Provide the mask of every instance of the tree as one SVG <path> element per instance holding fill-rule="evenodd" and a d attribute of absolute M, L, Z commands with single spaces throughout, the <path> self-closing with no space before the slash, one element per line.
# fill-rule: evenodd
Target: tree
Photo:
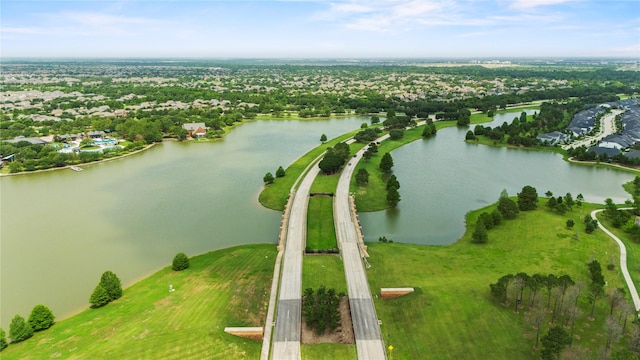
<path fill-rule="evenodd" d="M 472 235 L 472 242 L 476 243 L 481 244 L 487 243 L 488 239 L 488 235 L 485 223 L 481 220 L 483 219 L 479 219 L 476 223 L 474 231 Z"/>
<path fill-rule="evenodd" d="M 337 294 L 334 289 L 327 289 L 323 285 L 315 292 L 310 288 L 305 289 L 303 298 L 302 309 L 306 324 L 318 334 L 323 334 L 326 330 L 333 331 L 338 327 L 341 318 L 339 310 L 340 299 L 344 294 Z"/>
<path fill-rule="evenodd" d="M 343 164 L 344 164 L 345 160 L 342 156 L 336 153 L 333 149 L 329 149 L 323 158 L 318 164 L 322 172 L 326 175 L 333 174 L 339 171 Z"/>
<path fill-rule="evenodd" d="M 375 116 L 371 116 L 371 123 L 372 125 L 377 124 L 380 122 L 380 118 L 379 117 L 374 115 Z"/>
<path fill-rule="evenodd" d="M 3 331 L 5 330 L 0 328 L 0 352 L 5 349 L 8 345 L 8 344 L 5 331 Z"/>
<path fill-rule="evenodd" d="M 397 190 L 401 189 L 400 188 L 400 184 L 395 175 L 391 175 L 387 181 L 386 186 L 386 190 L 388 190 L 393 187 L 394 188 Z"/>
<path fill-rule="evenodd" d="M 355 176 L 357 185 L 360 186 L 364 186 L 369 183 L 368 182 L 369 178 L 369 174 L 367 170 L 363 168 L 361 168 Z"/>
<path fill-rule="evenodd" d="M 566 228 L 568 229 L 572 229 L 575 224 L 574 220 L 572 219 L 568 219 L 566 222 Z"/>
<path fill-rule="evenodd" d="M 31 327 L 35 332 L 47 329 L 54 324 L 54 316 L 51 310 L 47 306 L 43 305 L 37 305 L 33 308 L 28 320 Z"/>
<path fill-rule="evenodd" d="M 118 278 L 116 274 L 109 270 L 103 273 L 101 277 L 100 284 L 104 289 L 107 293 L 110 299 L 109 301 L 119 299 L 122 295 L 122 288 L 120 279 Z"/>
<path fill-rule="evenodd" d="M 172 262 L 172 269 L 176 271 L 180 271 L 189 268 L 190 264 L 189 263 L 189 259 L 185 253 L 181 252 L 177 254 L 176 254 Z"/>
<path fill-rule="evenodd" d="M 507 197 L 500 197 L 497 209 L 502 215 L 504 219 L 512 219 L 516 218 L 519 212 L 518 207 L 515 202 Z"/>
<path fill-rule="evenodd" d="M 560 326 L 555 326 L 550 328 L 547 335 L 543 336 L 541 340 L 543 346 L 542 355 L 541 353 L 543 359 L 555 359 L 559 358 L 561 351 L 565 348 L 571 343 L 571 339 L 566 331 Z"/>
<path fill-rule="evenodd" d="M 110 298 L 106 290 L 99 284 L 98 284 L 91 295 L 89 301 L 91 305 L 91 308 L 98 308 L 103 306 L 109 303 L 110 302 Z"/>
<path fill-rule="evenodd" d="M 18 314 L 12 319 L 10 324 L 9 337 L 11 338 L 11 342 L 15 343 L 23 341 L 33 336 L 33 330 L 28 322 L 26 322 L 24 318 Z"/>
<path fill-rule="evenodd" d="M 576 196 L 576 205 L 579 207 L 583 206 L 582 205 L 583 200 L 584 202 L 584 198 L 582 194 L 581 193 Z"/>
<path fill-rule="evenodd" d="M 327 136 L 324 134 L 322 134 L 320 138 L 320 141 L 323 143 L 327 141 Z"/>
<path fill-rule="evenodd" d="M 590 314 L 590 318 L 593 318 L 594 311 L 596 302 L 604 292 L 603 287 L 603 285 L 599 283 L 594 282 L 589 285 L 589 297 L 588 299 L 592 306 Z"/>
<path fill-rule="evenodd" d="M 457 119 L 457 126 L 462 126 L 460 127 L 468 126 L 470 123 L 470 116 L 465 114 L 460 114 Z"/>
<path fill-rule="evenodd" d="M 468 130 L 465 136 L 465 140 L 476 140 L 476 137 L 472 130 Z M 425 136 L 424 134 L 423 132 L 423 136 Z M 426 128 L 425 129 L 426 131 Z"/>
<path fill-rule="evenodd" d="M 285 176 L 285 171 L 282 166 L 279 166 L 279 167 L 276 172 L 276 177 L 280 178 Z"/>
<path fill-rule="evenodd" d="M 612 316 L 608 316 L 605 322 L 604 326 L 607 337 L 605 347 L 603 356 L 606 360 L 612 341 L 617 341 L 622 334 L 622 327 Z"/>
<path fill-rule="evenodd" d="M 382 158 L 380 164 L 380 168 L 383 172 L 387 173 L 391 172 L 391 168 L 393 167 L 393 160 L 390 154 L 391 153 L 385 153 Z"/>
<path fill-rule="evenodd" d="M 517 194 L 518 207 L 521 211 L 525 211 L 534 210 L 537 206 L 538 197 L 537 192 L 535 188 L 528 185 L 523 187 L 521 192 Z"/>
<path fill-rule="evenodd" d="M 394 129 L 390 131 L 389 134 L 390 139 L 395 140 L 401 139 L 404 135 L 404 130 L 400 129 Z"/>
<path fill-rule="evenodd" d="M 398 203 L 400 200 L 400 195 L 397 188 L 392 187 L 387 190 L 387 202 L 391 207 L 395 207 Z"/>
<path fill-rule="evenodd" d="M 534 347 L 536 349 L 540 348 L 539 347 L 539 338 L 541 328 L 544 321 L 546 317 L 546 310 L 541 306 L 539 307 L 534 308 L 530 321 L 531 321 L 533 326 L 536 330 L 536 343 Z"/>
<path fill-rule="evenodd" d="M 552 197 L 548 199 L 546 205 L 548 208 L 552 210 L 556 208 L 558 204 L 556 198 Z"/>
<path fill-rule="evenodd" d="M 272 184 L 274 182 L 274 178 L 272 174 L 269 172 L 268 172 L 264 175 L 263 180 L 263 182 L 266 184 Z"/>
<path fill-rule="evenodd" d="M 567 193 L 564 198 L 564 202 L 569 209 L 570 211 L 575 203 L 571 194 L 572 193 Z"/>

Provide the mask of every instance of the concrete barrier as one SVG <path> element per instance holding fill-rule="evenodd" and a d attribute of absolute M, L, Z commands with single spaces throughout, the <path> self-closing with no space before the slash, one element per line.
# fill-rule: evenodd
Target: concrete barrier
<path fill-rule="evenodd" d="M 223 330 L 227 333 L 245 338 L 256 340 L 262 340 L 263 336 L 263 327 L 227 327 Z"/>
<path fill-rule="evenodd" d="M 381 296 L 383 299 L 387 299 L 394 298 L 408 294 L 414 292 L 414 288 L 381 288 Z"/>

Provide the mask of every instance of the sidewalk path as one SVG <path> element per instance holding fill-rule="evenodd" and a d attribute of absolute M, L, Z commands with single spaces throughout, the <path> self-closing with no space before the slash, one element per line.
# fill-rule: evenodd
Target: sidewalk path
<path fill-rule="evenodd" d="M 598 227 L 617 242 L 620 248 L 620 267 L 624 277 L 626 283 L 632 298 L 636 311 L 640 311 L 640 298 L 637 291 L 634 283 L 630 276 L 627 266 L 627 257 L 626 248 L 623 242 L 616 236 L 603 226 L 599 220 L 598 223 Z M 602 209 L 591 211 L 591 218 L 597 221 L 596 214 L 600 212 L 604 210 Z M 620 209 L 622 210 L 626 210 L 631 208 Z"/>

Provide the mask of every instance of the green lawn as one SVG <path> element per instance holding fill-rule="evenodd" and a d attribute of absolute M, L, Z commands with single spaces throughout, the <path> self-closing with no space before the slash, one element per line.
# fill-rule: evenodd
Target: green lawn
<path fill-rule="evenodd" d="M 337 248 L 337 241 L 333 217 L 333 197 L 318 197 L 309 197 L 307 220 L 307 238 L 306 247 L 312 249 L 330 249 Z"/>
<path fill-rule="evenodd" d="M 325 344 L 301 345 L 301 358 L 304 360 L 324 360 L 347 359 L 356 359 L 358 358 L 355 344 L 343 344 L 323 343 Z"/>
<path fill-rule="evenodd" d="M 309 255 L 304 257 L 303 264 L 302 287 L 303 291 L 307 288 L 316 289 L 323 285 L 327 288 L 333 288 L 338 292 L 342 292 L 347 293 L 347 288 L 342 259 L 336 255 Z"/>
<path fill-rule="evenodd" d="M 423 246 L 389 243 L 369 243 L 371 268 L 367 270 L 372 293 L 379 293 L 381 287 L 413 287 L 417 290 L 413 294 L 390 300 L 374 299 L 378 315 L 382 322 L 383 339 L 394 347 L 393 359 L 417 359 L 429 354 L 429 359 L 537 359 L 541 354 L 532 348 L 535 343 L 535 330 L 525 322 L 529 315 L 523 309 L 516 315 L 511 307 L 504 307 L 495 303 L 490 297 L 489 284 L 497 281 L 501 276 L 520 272 L 563 275 L 567 274 L 577 281 L 588 282 L 587 262 L 595 258 L 602 264 L 604 275 L 609 287 L 623 287 L 621 273 L 605 270 L 611 253 L 617 253 L 617 246 L 601 230 L 589 235 L 584 233 L 583 217 L 596 207 L 586 204 L 562 216 L 543 209 L 521 213 L 517 219 L 509 221 L 489 231 L 489 242 L 484 245 L 470 244 L 470 230 L 455 244 L 448 246 Z M 585 315 L 577 322 L 574 347 L 590 349 L 596 359 L 604 345 L 603 322 L 608 313 L 608 304 L 602 300 L 597 303 L 594 321 L 587 320 Z M 481 211 L 493 210 L 489 207 L 469 213 L 467 223 L 473 225 Z M 589 314 L 590 306 L 584 293 L 580 299 L 584 313 Z M 575 230 L 566 230 L 565 223 L 569 217 L 576 222 Z M 614 348 L 624 347 L 628 339 L 614 344 Z M 546 321 L 542 333 L 548 331 L 549 325 Z M 572 239 L 577 230 L 580 240 Z M 547 295 L 544 289 L 540 294 Z"/>
<path fill-rule="evenodd" d="M 224 326 L 262 326 L 265 318 L 276 253 L 275 245 L 250 245 L 211 252 L 190 259 L 191 267 L 181 272 L 174 272 L 168 267 L 126 289 L 123 297 L 100 309 L 90 309 L 63 321 L 25 341 L 8 347 L 1 354 L 2 360 L 59 358 L 92 359 L 237 359 L 242 358 L 257 359 L 261 350 L 262 342 L 245 339 L 224 333 Z M 174 286 L 176 292 L 168 293 L 169 284 Z"/>

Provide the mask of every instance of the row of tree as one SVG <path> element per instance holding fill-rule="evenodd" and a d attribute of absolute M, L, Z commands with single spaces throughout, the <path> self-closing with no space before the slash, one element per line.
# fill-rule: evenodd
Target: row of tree
<path fill-rule="evenodd" d="M 268 185 L 269 184 L 271 184 L 276 180 L 271 172 L 267 172 L 264 176 L 263 178 L 263 182 Z M 279 166 L 275 174 L 276 174 L 276 178 L 281 178 L 285 176 L 286 174 L 284 168 L 281 166 Z"/>
<path fill-rule="evenodd" d="M 11 343 L 15 343 L 23 341 L 33 336 L 34 332 L 42 331 L 51 327 L 55 323 L 55 318 L 51 310 L 47 306 L 39 304 L 33 308 L 27 322 L 21 315 L 17 314 L 11 321 L 9 331 L 9 336 Z M 120 279 L 111 271 L 105 271 L 102 275 L 99 283 L 90 298 L 91 307 L 95 308 L 103 306 L 109 302 L 122 297 L 122 289 Z M 189 268 L 189 259 L 185 253 L 181 252 L 174 257 L 172 264 L 172 270 L 179 271 Z M 0 328 L 0 352 L 9 345 L 5 331 Z"/>
<path fill-rule="evenodd" d="M 518 313 L 519 309 L 526 308 L 525 315 L 528 321 L 536 330 L 536 342 L 534 348 L 538 349 L 540 340 L 542 344 L 541 358 L 546 359 L 556 359 L 566 346 L 571 346 L 577 320 L 581 318 L 585 312 L 581 308 L 580 299 L 585 290 L 588 302 L 591 306 L 589 318 L 593 320 L 595 305 L 604 295 L 603 287 L 605 283 L 599 263 L 595 260 L 586 264 L 592 281 L 590 285 L 574 281 L 569 275 L 541 274 L 529 275 L 523 272 L 514 275 L 508 274 L 501 277 L 496 283 L 490 284 L 491 296 L 505 307 L 513 304 L 514 313 Z M 611 344 L 623 334 L 630 319 L 633 320 L 636 313 L 634 305 L 625 299 L 624 289 L 610 288 L 607 292 L 609 304 L 609 311 L 604 322 L 604 329 L 606 340 L 603 352 L 605 358 L 610 349 Z M 636 351 L 640 340 L 640 326 L 636 326 L 632 335 L 631 349 Z M 549 332 L 540 339 L 542 325 L 549 323 Z M 541 290 L 545 290 L 546 296 L 538 296 Z"/>
<path fill-rule="evenodd" d="M 11 343 L 17 343 L 28 339 L 33 336 L 34 332 L 42 331 L 51 327 L 55 323 L 55 318 L 51 310 L 47 306 L 39 304 L 32 309 L 27 321 L 19 314 L 15 315 L 10 324 L 9 333 L 9 338 L 11 339 Z M 5 331 L 0 328 L 0 351 L 4 350 L 9 344 Z"/>

